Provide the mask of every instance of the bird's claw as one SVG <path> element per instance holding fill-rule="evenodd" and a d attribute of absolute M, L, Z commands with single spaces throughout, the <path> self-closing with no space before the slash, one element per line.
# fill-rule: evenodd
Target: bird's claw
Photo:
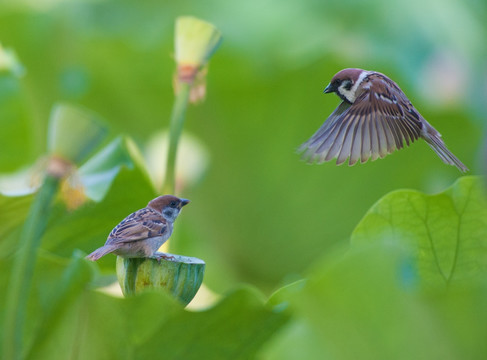
<path fill-rule="evenodd" d="M 155 253 L 154 256 L 155 259 L 160 263 L 162 259 L 168 260 L 170 261 L 174 261 L 176 260 L 175 256 L 164 253 Z"/>

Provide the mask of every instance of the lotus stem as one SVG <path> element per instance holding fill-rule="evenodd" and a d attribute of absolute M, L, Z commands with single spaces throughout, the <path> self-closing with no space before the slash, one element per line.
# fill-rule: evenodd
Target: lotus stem
<path fill-rule="evenodd" d="M 3 358 L 16 360 L 21 358 L 23 346 L 23 326 L 25 322 L 25 313 L 33 276 L 36 258 L 41 239 L 46 227 L 52 202 L 57 192 L 60 180 L 58 177 L 48 174 L 45 178 L 42 186 L 36 196 L 22 230 L 19 243 L 19 250 L 14 262 L 8 289 L 3 337 Z"/>
<path fill-rule="evenodd" d="M 215 26 L 205 21 L 189 16 L 183 16 L 176 19 L 175 34 L 175 57 L 177 68 L 177 74 L 175 83 L 177 90 L 170 123 L 169 146 L 166 165 L 166 175 L 162 189 L 165 194 L 176 194 L 176 177 L 175 170 L 178 144 L 183 129 L 186 110 L 190 96 L 191 88 L 199 71 L 206 65 L 210 58 L 221 42 L 221 33 Z"/>
<path fill-rule="evenodd" d="M 163 189 L 163 193 L 168 194 L 176 194 L 176 173 L 175 175 L 176 160 L 178 145 L 184 124 L 186 110 L 188 105 L 191 83 L 182 82 L 179 91 L 175 98 L 175 102 L 171 116 L 170 124 L 169 145 L 166 168 L 166 174 Z"/>
<path fill-rule="evenodd" d="M 23 349 L 25 315 L 39 246 L 47 224 L 52 204 L 62 179 L 68 175 L 75 165 L 82 161 L 100 143 L 106 132 L 106 128 L 99 124 L 92 113 L 72 106 L 64 105 L 57 105 L 52 112 L 49 123 L 48 139 L 49 159 L 44 180 L 30 208 L 29 213 L 21 231 L 19 242 L 19 249 L 15 257 L 8 287 L 3 337 L 3 359 L 11 359 L 16 360 L 21 358 Z"/>

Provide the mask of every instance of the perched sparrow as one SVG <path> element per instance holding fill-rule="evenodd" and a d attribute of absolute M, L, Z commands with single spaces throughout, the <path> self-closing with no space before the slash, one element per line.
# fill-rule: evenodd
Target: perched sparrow
<path fill-rule="evenodd" d="M 177 217 L 182 207 L 189 203 L 189 200 L 183 199 L 170 195 L 166 195 L 155 198 L 146 205 L 148 206 L 129 215 L 116 226 L 110 233 L 104 246 L 94 251 L 85 258 L 94 261 L 109 253 L 113 253 L 120 256 L 128 258 L 149 257 L 159 259 L 163 258 L 168 259 L 173 257 L 163 253 L 157 252 L 161 245 L 167 241 L 171 235 L 173 230 L 173 224 Z"/>
<path fill-rule="evenodd" d="M 323 92 L 328 93 L 334 92 L 343 100 L 335 110 L 313 136 L 300 147 L 299 151 L 304 153 L 303 157 L 311 162 L 323 163 L 337 157 L 337 166 L 349 159 L 349 166 L 353 165 L 360 159 L 361 164 L 365 162 L 371 157 L 373 161 L 403 147 L 404 140 L 408 146 L 421 136 L 446 164 L 454 165 L 462 172 L 468 171 L 467 167 L 448 150 L 439 132 L 430 125 L 417 111 L 396 83 L 381 73 L 350 68 L 342 70 L 335 75 Z"/>

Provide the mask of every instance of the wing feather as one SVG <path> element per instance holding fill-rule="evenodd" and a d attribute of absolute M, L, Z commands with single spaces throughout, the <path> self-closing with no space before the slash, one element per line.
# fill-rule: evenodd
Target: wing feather
<path fill-rule="evenodd" d="M 388 154 L 393 152 L 396 150 L 396 146 L 395 137 L 389 123 L 386 118 L 381 118 L 379 117 L 380 120 L 384 129 L 385 135 L 386 133 L 387 147 L 387 152 Z"/>
<path fill-rule="evenodd" d="M 374 121 L 375 121 L 377 132 L 378 145 L 379 153 L 380 158 L 384 158 L 387 154 L 388 153 L 387 148 L 388 147 L 386 134 L 384 130 L 382 120 L 377 115 L 377 113 L 374 113 L 373 116 Z"/>
<path fill-rule="evenodd" d="M 166 231 L 167 223 L 163 217 L 156 211 L 150 208 L 144 208 L 129 215 L 116 226 L 111 232 L 108 237 L 106 244 L 122 243 L 129 242 L 160 236 Z"/>
<path fill-rule="evenodd" d="M 370 138 L 372 150 L 371 153 L 372 161 L 376 160 L 379 156 L 379 143 L 378 132 L 375 118 L 373 114 L 369 114 L 369 119 L 368 119 L 370 127 Z"/>
<path fill-rule="evenodd" d="M 358 117 L 350 118 L 349 123 L 345 132 L 344 131 L 344 135 L 341 148 L 339 154 L 337 158 L 337 165 L 339 165 L 346 161 L 346 159 L 350 156 L 352 143 L 354 134 L 357 127 L 357 123 Z"/>
<path fill-rule="evenodd" d="M 362 123 L 362 131 L 361 136 L 362 134 L 361 153 L 361 163 L 363 163 L 367 161 L 371 155 L 371 144 L 370 127 L 369 122 L 370 114 L 364 116 Z"/>
<path fill-rule="evenodd" d="M 402 135 L 402 136 L 407 145 L 408 147 L 411 141 L 412 142 L 414 141 L 414 137 L 413 137 L 411 132 L 408 126 L 406 121 L 399 121 L 395 122 L 395 124 L 398 128 L 398 130 Z M 403 147 L 403 143 L 401 140 L 401 148 Z"/>
<path fill-rule="evenodd" d="M 385 117 L 384 122 L 387 126 L 392 137 L 393 142 L 394 142 L 392 150 L 389 151 L 390 153 L 397 149 L 401 149 L 403 146 L 403 138 L 402 134 L 399 130 L 399 129 L 396 125 L 396 121 L 395 121 L 390 118 L 386 118 Z"/>
<path fill-rule="evenodd" d="M 319 153 L 318 148 L 320 148 L 329 137 L 331 133 L 336 127 L 340 125 L 340 117 L 351 105 L 343 101 L 334 111 L 327 119 L 319 129 L 313 135 L 309 140 L 302 144 L 298 150 L 298 152 L 305 152 L 304 157 L 307 158 L 318 153 Z M 325 149 L 327 147 L 321 147 Z"/>
<path fill-rule="evenodd" d="M 354 165 L 360 158 L 361 160 L 362 148 L 362 144 L 363 136 L 362 134 L 363 124 L 365 121 L 364 117 L 361 117 L 356 120 L 356 124 L 354 129 L 353 138 L 350 154 L 349 165 L 350 166 Z"/>
<path fill-rule="evenodd" d="M 344 138 L 349 127 L 351 122 L 351 117 L 345 116 L 342 120 L 338 130 L 333 132 L 331 138 L 332 143 L 330 148 L 328 152 L 324 158 L 325 161 L 328 161 L 338 156 L 339 153 L 343 145 Z"/>

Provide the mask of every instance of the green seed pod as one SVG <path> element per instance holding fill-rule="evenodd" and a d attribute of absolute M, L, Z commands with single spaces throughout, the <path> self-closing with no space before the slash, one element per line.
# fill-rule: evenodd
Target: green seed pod
<path fill-rule="evenodd" d="M 193 299 L 202 283 L 204 274 L 205 262 L 197 258 L 177 255 L 173 255 L 175 260 L 159 260 L 148 258 L 127 258 L 117 257 L 116 267 L 118 280 L 124 295 L 127 296 L 139 293 L 145 289 L 164 288 L 186 306 Z"/>

